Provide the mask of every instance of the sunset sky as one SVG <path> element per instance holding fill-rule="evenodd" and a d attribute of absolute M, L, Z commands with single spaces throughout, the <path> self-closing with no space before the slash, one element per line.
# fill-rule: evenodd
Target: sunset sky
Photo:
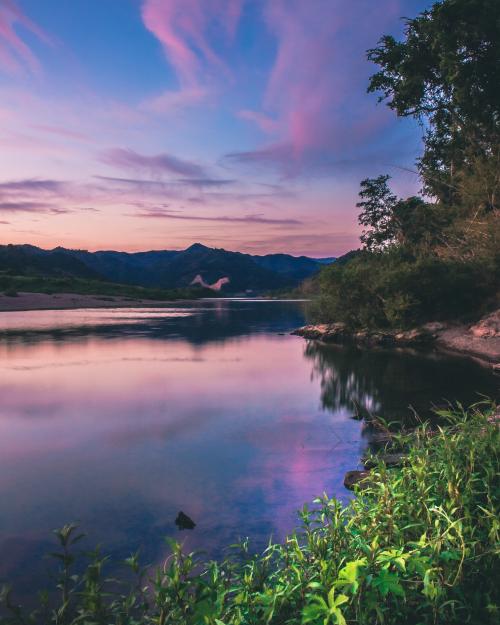
<path fill-rule="evenodd" d="M 366 61 L 365 50 L 375 45 L 382 34 L 402 32 L 401 16 L 413 17 L 432 3 L 421 0 L 0 0 L 0 243 L 30 243 L 44 247 L 135 250 L 184 248 L 194 242 L 252 253 L 284 252 L 314 256 L 338 255 L 358 246 L 357 195 L 360 179 L 389 172 L 394 178 L 394 187 L 401 195 L 415 193 L 420 185 L 411 170 L 420 151 L 420 130 L 413 120 L 400 120 L 365 89 L 375 67 Z"/>

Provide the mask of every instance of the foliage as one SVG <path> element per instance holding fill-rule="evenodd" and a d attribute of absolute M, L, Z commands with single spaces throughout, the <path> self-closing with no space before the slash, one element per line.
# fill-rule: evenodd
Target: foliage
<path fill-rule="evenodd" d="M 365 248 L 370 251 L 382 251 L 396 241 L 396 233 L 394 215 L 394 208 L 397 202 L 397 197 L 390 190 L 387 183 L 391 176 L 387 175 L 382 175 L 374 179 L 366 179 L 361 182 L 360 199 L 356 206 L 362 210 L 359 216 L 359 223 L 369 230 L 364 230 L 360 238 Z"/>
<path fill-rule="evenodd" d="M 351 328 L 366 328 L 411 327 L 432 320 L 444 320 L 470 317 L 481 313 L 488 304 L 500 281 L 500 256 L 487 262 L 483 259 L 466 261 L 428 256 L 415 257 L 404 250 L 397 248 L 384 253 L 372 254 L 365 252 L 343 266 L 332 265 L 323 271 L 320 277 L 321 285 L 321 294 L 312 310 L 312 315 L 325 322 L 345 321 Z"/>
<path fill-rule="evenodd" d="M 380 66 L 380 70 L 371 78 L 369 91 L 381 93 L 381 100 L 388 99 L 388 105 L 400 116 L 413 116 L 421 122 L 425 129 L 424 154 L 419 163 L 419 168 L 427 193 L 448 204 L 456 203 L 460 194 L 455 182 L 455 172 L 473 167 L 473 161 L 497 154 L 500 143 L 500 3 L 496 0 L 440 0 L 415 18 L 406 20 L 405 41 L 397 41 L 393 36 L 383 36 L 377 47 L 368 51 L 368 58 Z"/>
<path fill-rule="evenodd" d="M 360 238 L 366 250 L 373 252 L 382 252 L 394 246 L 400 246 L 415 252 L 428 249 L 439 242 L 438 234 L 447 222 L 446 216 L 437 204 L 431 204 L 416 196 L 402 199 L 393 194 L 388 185 L 391 176 L 385 175 L 372 179 L 366 179 L 361 182 L 360 199 L 356 206 L 362 209 L 358 219 L 359 223 L 366 228 Z"/>
<path fill-rule="evenodd" d="M 416 117 L 425 128 L 424 153 L 417 166 L 427 199 L 419 197 L 399 198 L 389 189 L 387 174 L 361 181 L 359 222 L 364 228 L 361 238 L 365 252 L 342 267 L 327 267 L 319 278 L 320 296 L 316 304 L 316 317 L 322 321 L 344 321 L 353 327 L 403 327 L 428 321 L 467 318 L 497 304 L 500 274 L 500 2 L 496 0 L 440 0 L 415 18 L 406 20 L 405 38 L 401 42 L 390 36 L 383 36 L 377 47 L 368 51 L 368 58 L 381 68 L 371 78 L 369 91 L 377 92 L 400 117 Z"/>
<path fill-rule="evenodd" d="M 193 553 L 185 554 L 177 543 L 171 542 L 171 555 L 157 571 L 142 568 L 136 553 L 124 562 L 127 572 L 119 579 L 109 579 L 104 570 L 111 564 L 98 550 L 92 554 L 83 575 L 75 573 L 75 558 L 80 538 L 76 526 L 68 525 L 55 533 L 61 547 L 54 555 L 60 563 L 56 603 L 50 601 L 54 594 L 42 594 L 40 607 L 29 615 L 16 605 L 11 590 L 2 590 L 3 625 L 71 625 L 84 624 L 109 625 L 178 625 L 347 624 L 432 624 L 436 623 L 489 625 L 499 621 L 498 557 L 500 552 L 499 489 L 499 457 L 500 429 L 492 417 L 495 407 L 484 403 L 467 410 L 441 411 L 439 416 L 449 424 L 433 432 L 424 424 L 411 437 L 400 435 L 398 444 L 409 447 L 409 454 L 402 468 L 388 470 L 382 462 L 373 471 L 370 483 L 347 507 L 325 495 L 316 501 L 312 511 L 306 505 L 301 512 L 302 528 L 280 544 L 270 544 L 262 555 L 250 556 L 247 542 L 239 546 L 241 554 L 219 562 L 205 562 Z"/>

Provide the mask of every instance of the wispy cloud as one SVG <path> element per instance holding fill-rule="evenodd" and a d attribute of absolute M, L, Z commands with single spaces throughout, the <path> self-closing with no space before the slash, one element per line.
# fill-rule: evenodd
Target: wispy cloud
<path fill-rule="evenodd" d="M 255 253 L 267 253 L 271 250 L 281 251 L 291 253 L 295 251 L 302 254 L 304 250 L 314 250 L 314 254 L 318 256 L 323 256 L 340 255 L 348 251 L 359 247 L 359 236 L 354 233 L 335 232 L 315 233 L 310 233 L 305 232 L 296 234 L 286 234 L 259 240 L 245 240 L 244 247 L 248 252 Z"/>
<path fill-rule="evenodd" d="M 198 104 L 207 98 L 210 93 L 209 88 L 198 86 L 188 87 L 178 91 L 164 91 L 158 95 L 154 96 L 142 101 L 139 108 L 149 113 L 154 113 L 160 115 L 165 115 L 175 113 L 179 111 L 183 111 Z"/>
<path fill-rule="evenodd" d="M 167 219 L 206 222 L 214 222 L 237 223 L 297 226 L 304 223 L 298 220 L 289 218 L 278 219 L 268 218 L 260 214 L 251 214 L 240 217 L 223 215 L 221 216 L 207 216 L 201 215 L 181 214 L 167 210 L 159 210 L 154 208 L 146 211 L 134 214 L 133 216 L 148 219 Z"/>
<path fill-rule="evenodd" d="M 19 180 L 0 182 L 0 194 L 5 193 L 13 192 L 17 193 L 22 192 L 46 192 L 55 193 L 60 192 L 64 184 L 60 181 L 48 179 L 22 179 L 24 180 Z"/>
<path fill-rule="evenodd" d="M 215 67 L 219 70 L 228 71 L 227 65 L 217 50 L 216 42 L 233 38 L 241 13 L 243 0 L 144 0 L 142 7 L 142 18 L 145 26 L 160 42 L 168 61 L 173 65 L 182 87 L 191 90 L 198 88 L 203 80 L 202 76 L 209 67 Z"/>
<path fill-rule="evenodd" d="M 148 99 L 140 104 L 143 110 L 157 114 L 168 114 L 194 106 L 207 99 L 214 92 L 213 85 L 222 74 L 226 79 L 232 75 L 223 48 L 233 41 L 245 0 L 143 0 L 141 12 L 144 25 L 156 38 L 160 43 L 167 60 L 174 70 L 179 83 L 179 90 L 165 90 L 157 96 Z"/>
<path fill-rule="evenodd" d="M 29 31 L 40 40 L 47 44 L 51 45 L 53 40 L 37 25 L 22 12 L 17 3 L 12 0 L 1 0 L 0 5 L 0 68 L 9 73 L 18 74 L 26 69 L 35 74 L 39 73 L 41 69 L 39 61 L 30 48 L 17 32 L 16 27 L 20 26 Z"/>
<path fill-rule="evenodd" d="M 80 132 L 69 129 L 63 127 L 47 125 L 32 124 L 31 127 L 36 130 L 49 134 L 58 136 L 67 139 L 71 139 L 79 141 L 88 142 L 93 142 L 88 136 Z"/>
<path fill-rule="evenodd" d="M 162 153 L 154 155 L 143 155 L 131 149 L 114 148 L 105 151 L 101 154 L 100 158 L 102 162 L 113 167 L 138 172 L 143 172 L 152 176 L 162 176 L 166 174 L 175 174 L 188 177 L 199 178 L 205 178 L 205 173 L 204 168 L 193 162 L 181 159 L 166 153 Z"/>
<path fill-rule="evenodd" d="M 95 178 L 103 181 L 134 186 L 139 187 L 143 189 L 149 187 L 157 189 L 166 189 L 173 186 L 185 186 L 199 188 L 212 188 L 223 187 L 235 184 L 237 181 L 233 179 L 199 178 L 171 179 L 168 182 L 155 180 L 135 178 L 127 178 L 96 175 Z"/>
<path fill-rule="evenodd" d="M 21 202 L 8 202 L 10 201 L 2 202 L 0 200 L 0 212 L 8 212 L 12 213 L 23 212 L 41 212 L 55 214 L 62 214 L 70 212 L 71 210 L 44 203 L 27 201 Z"/>
<path fill-rule="evenodd" d="M 254 111 L 245 109 L 238 111 L 237 116 L 241 119 L 255 123 L 263 132 L 270 134 L 276 133 L 279 129 L 280 125 L 279 121 L 261 112 Z"/>
<path fill-rule="evenodd" d="M 315 0 L 313 11 L 310 3 L 299 0 L 266 0 L 263 6 L 264 22 L 277 41 L 277 52 L 262 100 L 262 111 L 240 111 L 239 116 L 254 123 L 274 139 L 268 144 L 255 150 L 232 153 L 227 156 L 228 161 L 254 167 L 273 165 L 289 176 L 322 171 L 331 171 L 341 156 L 356 154 L 368 138 L 377 136 L 389 117 L 383 110 L 375 107 L 372 99 L 365 95 L 367 80 L 370 69 L 365 57 L 366 48 L 375 43 L 383 30 L 400 12 L 399 0 L 386 0 L 382 12 L 378 4 L 368 0 L 353 2 L 333 2 L 329 0 Z"/>

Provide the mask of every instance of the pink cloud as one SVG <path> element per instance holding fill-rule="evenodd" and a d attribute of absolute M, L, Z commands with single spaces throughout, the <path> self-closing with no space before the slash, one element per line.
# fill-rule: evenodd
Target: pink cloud
<path fill-rule="evenodd" d="M 215 33 L 218 38 L 233 39 L 240 17 L 243 0 L 144 0 L 142 7 L 142 18 L 145 26 L 160 42 L 167 58 L 174 68 L 182 87 L 196 87 L 202 80 L 202 73 L 207 66 L 227 71 L 227 66 L 218 53 L 208 32 Z"/>
<path fill-rule="evenodd" d="M 264 20 L 277 42 L 277 52 L 262 102 L 263 111 L 242 111 L 239 116 L 253 121 L 265 131 L 276 135 L 273 144 L 240 155 L 239 161 L 250 163 L 268 163 L 273 161 L 289 175 L 299 174 L 305 169 L 322 167 L 329 162 L 348 155 L 368 138 L 380 131 L 387 121 L 388 115 L 375 107 L 372 100 L 364 95 L 371 68 L 366 61 L 365 51 L 368 46 L 375 43 L 382 32 L 392 25 L 399 15 L 400 5 L 397 0 L 390 0 L 382 12 L 372 0 L 347 1 L 315 0 L 314 7 L 302 0 L 267 0 L 264 9 Z"/>
<path fill-rule="evenodd" d="M 0 64 L 5 71 L 16 74 L 27 68 L 31 73 L 36 74 L 40 72 L 40 63 L 29 47 L 22 39 L 16 31 L 16 26 L 19 25 L 33 33 L 37 38 L 45 43 L 50 45 L 52 42 L 48 35 L 22 12 L 13 0 L 3 0 L 0 4 Z"/>
<path fill-rule="evenodd" d="M 141 103 L 141 108 L 145 111 L 155 113 L 160 115 L 174 113 L 179 110 L 183 110 L 193 106 L 204 100 L 210 94 L 208 89 L 198 86 L 193 86 L 177 91 L 165 91 L 159 95 L 148 99 Z"/>
<path fill-rule="evenodd" d="M 273 134 L 278 131 L 280 125 L 278 121 L 263 113 L 250 110 L 242 110 L 237 113 L 237 116 L 240 118 L 255 123 L 262 131 L 269 134 Z"/>
<path fill-rule="evenodd" d="M 135 171 L 142 171 L 154 176 L 169 174 L 177 174 L 182 176 L 200 178 L 204 177 L 205 173 L 202 167 L 192 162 L 183 160 L 169 154 L 164 153 L 153 155 L 146 155 L 140 154 L 130 149 L 115 148 L 106 151 L 102 153 L 101 158 L 102 162 L 117 168 Z"/>
<path fill-rule="evenodd" d="M 31 127 L 36 130 L 53 135 L 58 136 L 69 139 L 74 139 L 80 141 L 87 142 L 91 142 L 90 138 L 84 134 L 79 132 L 62 127 L 39 124 L 32 124 Z"/>

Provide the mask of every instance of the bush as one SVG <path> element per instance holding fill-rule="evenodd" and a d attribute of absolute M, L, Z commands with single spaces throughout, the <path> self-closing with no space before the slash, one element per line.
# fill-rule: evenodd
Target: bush
<path fill-rule="evenodd" d="M 151 573 L 141 567 L 135 554 L 126 561 L 127 569 L 135 575 L 133 583 L 107 580 L 104 571 L 106 559 L 96 551 L 82 576 L 74 574 L 74 546 L 80 537 L 72 525 L 56 532 L 61 549 L 56 555 L 62 566 L 57 586 L 60 602 L 50 607 L 46 597 L 40 609 L 28 616 L 14 604 L 9 590 L 2 593 L 5 625 L 24 623 L 70 625 L 80 623 L 109 625 L 170 624 L 180 625 L 345 624 L 428 625 L 437 623 L 483 625 L 497 623 L 499 614 L 498 556 L 500 552 L 499 491 L 499 451 L 500 427 L 492 420 L 493 407 L 485 405 L 463 411 L 439 413 L 450 425 L 433 433 L 424 425 L 409 438 L 400 437 L 400 444 L 411 447 L 403 468 L 389 470 L 381 462 L 373 472 L 369 485 L 347 506 L 325 496 L 315 502 L 317 506 L 312 512 L 305 506 L 301 513 L 302 528 L 280 545 L 271 544 L 261 556 L 248 556 L 248 544 L 242 544 L 241 557 L 206 563 L 193 554 L 184 554 L 178 544 L 172 542 L 172 554 L 161 568 Z"/>
<path fill-rule="evenodd" d="M 340 267 L 334 264 L 323 269 L 320 279 L 320 296 L 313 309 L 313 315 L 318 320 L 326 322 L 342 321 L 353 327 L 385 328 L 390 327 L 406 327 L 435 320 L 465 318 L 479 313 L 495 295 L 500 278 L 500 259 L 462 261 L 431 256 L 416 258 L 400 249 L 394 249 L 386 252 L 378 253 L 365 252 Z"/>

